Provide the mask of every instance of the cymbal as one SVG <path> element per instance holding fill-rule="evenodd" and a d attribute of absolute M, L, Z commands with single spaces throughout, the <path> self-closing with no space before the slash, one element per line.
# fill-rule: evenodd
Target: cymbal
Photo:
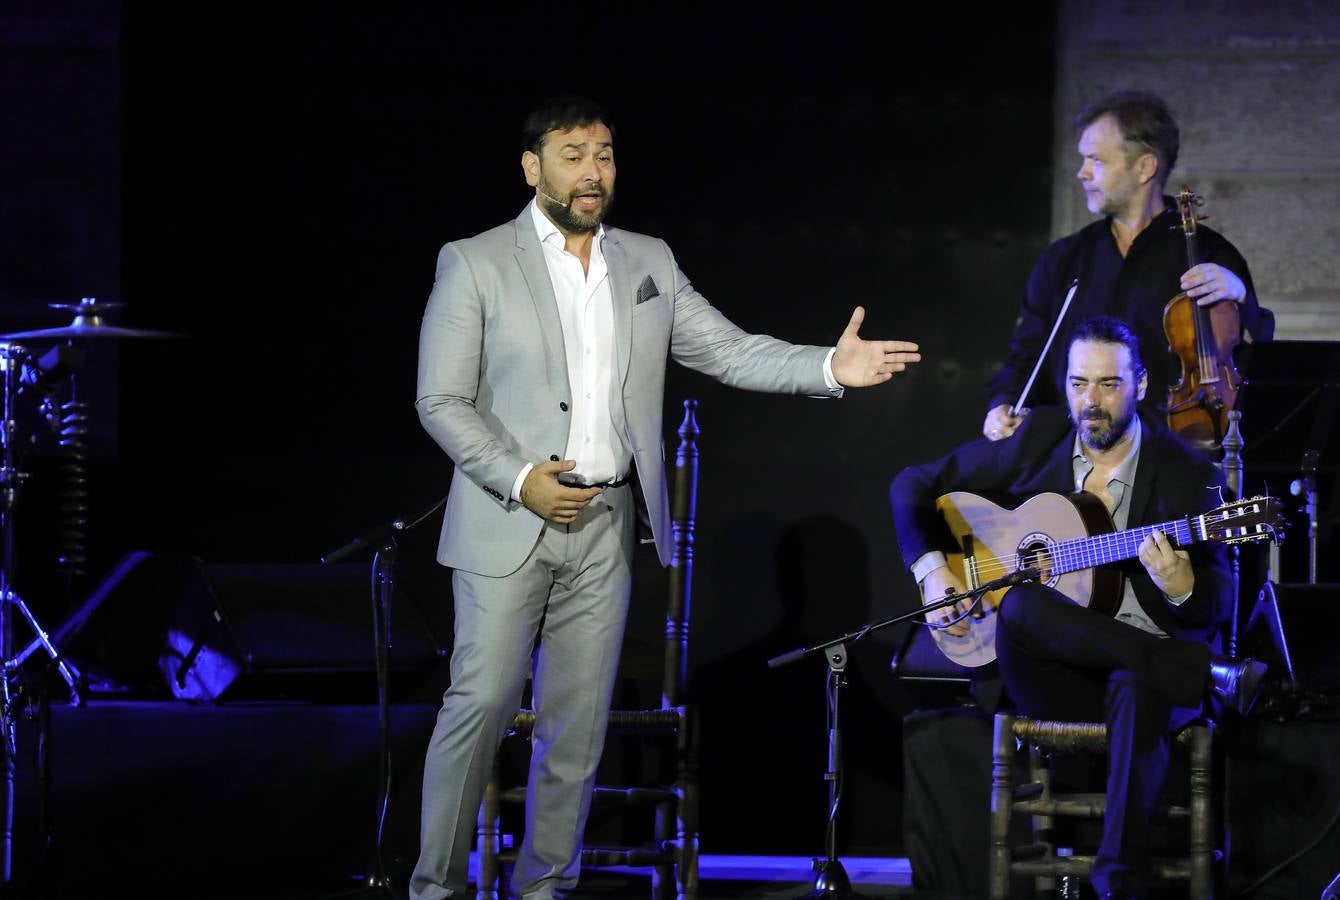
<path fill-rule="evenodd" d="M 151 338 L 174 338 L 182 335 L 169 332 L 105 325 L 99 313 L 125 305 L 118 302 L 99 301 L 92 297 L 85 297 L 77 304 L 48 304 L 51 308 L 75 311 L 76 315 L 71 325 L 0 335 L 0 339 Z"/>
<path fill-rule="evenodd" d="M 128 328 L 77 321 L 76 323 L 66 326 L 12 333 L 0 335 L 0 339 L 13 340 L 28 339 L 103 338 L 176 338 L 182 335 L 170 332 Z"/>

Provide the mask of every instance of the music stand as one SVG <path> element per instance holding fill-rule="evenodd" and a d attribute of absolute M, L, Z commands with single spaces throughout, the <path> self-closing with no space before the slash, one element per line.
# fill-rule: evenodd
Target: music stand
<path fill-rule="evenodd" d="M 1252 425 L 1244 454 L 1255 476 L 1291 477 L 1291 492 L 1301 499 L 1307 519 L 1307 585 L 1317 585 L 1318 539 L 1318 471 L 1334 476 L 1340 451 L 1340 342 L 1318 341 L 1271 341 L 1245 345 L 1240 354 L 1239 369 L 1244 378 L 1237 397 L 1237 407 Z M 1289 692 L 1296 692 L 1298 686 L 1278 597 L 1300 595 L 1299 591 L 1288 591 L 1276 550 L 1273 546 L 1270 570 L 1246 624 L 1247 632 L 1267 633 Z"/>
<path fill-rule="evenodd" d="M 1340 445 L 1340 341 L 1271 341 L 1246 344 L 1240 352 L 1239 369 L 1244 378 L 1235 405 L 1250 424 L 1249 435 L 1243 454 L 1257 474 L 1297 474 L 1290 491 L 1304 500 L 1309 520 L 1308 563 L 1309 583 L 1316 583 L 1317 539 L 1316 473 L 1320 471 L 1334 474 Z"/>

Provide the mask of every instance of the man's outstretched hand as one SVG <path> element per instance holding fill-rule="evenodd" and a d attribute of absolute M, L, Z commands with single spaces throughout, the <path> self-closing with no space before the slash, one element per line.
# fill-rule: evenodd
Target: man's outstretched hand
<path fill-rule="evenodd" d="M 861 338 L 858 333 L 865 314 L 863 307 L 857 306 L 837 345 L 831 364 L 834 378 L 844 387 L 864 387 L 883 383 L 921 359 L 917 344 L 904 341 L 872 341 Z"/>

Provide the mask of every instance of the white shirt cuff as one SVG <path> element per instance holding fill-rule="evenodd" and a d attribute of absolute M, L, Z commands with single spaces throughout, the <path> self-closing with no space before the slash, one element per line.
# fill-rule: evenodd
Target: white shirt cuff
<path fill-rule="evenodd" d="M 947 559 L 942 551 L 929 551 L 917 559 L 911 567 L 911 571 L 918 586 L 933 571 L 939 567 L 947 565 Z"/>
<path fill-rule="evenodd" d="M 837 348 L 835 347 L 829 350 L 823 363 L 823 375 L 831 396 L 838 397 L 843 396 L 845 389 L 836 379 L 832 370 L 832 360 Z"/>
<path fill-rule="evenodd" d="M 1179 606 L 1186 602 L 1194 591 L 1194 588 L 1193 591 L 1189 591 L 1179 597 L 1167 597 L 1168 602 L 1175 606 Z"/>
<path fill-rule="evenodd" d="M 525 479 L 534 466 L 534 463 L 527 463 L 523 468 L 515 480 L 511 492 L 511 500 L 517 502 L 521 502 L 521 489 Z"/>

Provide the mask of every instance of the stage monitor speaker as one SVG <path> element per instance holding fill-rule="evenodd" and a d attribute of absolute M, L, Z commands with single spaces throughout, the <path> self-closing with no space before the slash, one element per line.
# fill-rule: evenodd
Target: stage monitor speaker
<path fill-rule="evenodd" d="M 1263 587 L 1246 626 L 1243 645 L 1246 654 L 1266 661 L 1275 671 L 1273 675 L 1283 679 L 1294 691 L 1340 692 L 1340 635 L 1326 624 L 1332 620 L 1340 602 L 1340 584 L 1279 583 L 1267 582 Z"/>
<path fill-rule="evenodd" d="M 157 660 L 173 696 L 191 700 L 252 699 L 365 700 L 375 698 L 375 650 L 370 566 L 363 564 L 196 564 L 195 578 L 186 578 Z M 391 612 L 390 672 L 427 677 L 436 670 L 445 653 L 414 605 L 398 601 Z"/>
<path fill-rule="evenodd" d="M 158 652 L 184 580 L 193 570 L 192 559 L 137 550 L 124 555 L 78 607 L 50 636 L 64 657 L 81 673 L 81 693 L 91 697 L 162 697 L 165 693 L 157 663 Z"/>

